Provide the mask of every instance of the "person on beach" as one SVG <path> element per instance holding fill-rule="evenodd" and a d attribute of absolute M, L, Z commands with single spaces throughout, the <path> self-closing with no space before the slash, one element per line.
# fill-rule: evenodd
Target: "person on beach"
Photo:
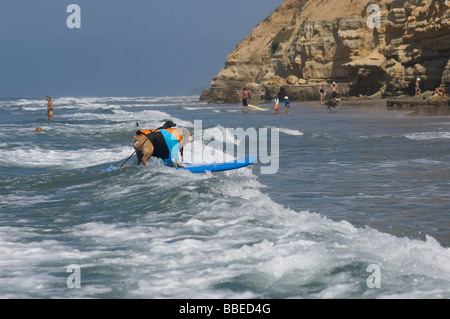
<path fill-rule="evenodd" d="M 421 100 L 422 98 L 421 90 L 420 85 L 420 83 L 421 79 L 419 78 L 416 79 L 415 90 L 415 94 L 414 98 L 417 98 L 417 96 L 420 96 Z"/>
<path fill-rule="evenodd" d="M 326 92 L 324 87 L 322 86 L 321 85 L 319 91 L 321 99 L 321 103 L 324 103 L 326 96 Z"/>
<path fill-rule="evenodd" d="M 274 100 L 274 104 L 275 114 L 278 115 L 279 115 L 279 100 L 275 95 Z"/>
<path fill-rule="evenodd" d="M 53 120 L 54 112 L 53 107 L 53 103 L 49 95 L 48 97 L 47 95 L 46 99 L 48 103 L 47 107 L 46 105 L 47 111 L 47 120 Z"/>
<path fill-rule="evenodd" d="M 336 103 L 337 96 L 338 92 L 338 87 L 336 83 L 337 82 L 333 82 L 333 83 L 330 87 L 330 91 L 333 102 Z"/>
<path fill-rule="evenodd" d="M 248 108 L 249 98 L 248 90 L 249 89 L 245 88 L 243 90 L 243 110 L 244 112 L 248 112 Z"/>
<path fill-rule="evenodd" d="M 251 99 L 253 95 L 253 91 L 249 88 L 247 88 L 248 101 L 249 100 Z"/>
<path fill-rule="evenodd" d="M 290 106 L 290 102 L 288 96 L 287 96 L 283 99 L 285 99 L 285 108 L 284 112 L 287 114 L 291 114 L 290 113 L 288 110 Z"/>
<path fill-rule="evenodd" d="M 449 98 L 448 97 L 446 94 L 446 92 L 444 88 L 440 87 L 439 87 L 435 89 L 435 91 L 441 98 L 442 99 L 443 99 L 445 95 L 445 98 Z"/>

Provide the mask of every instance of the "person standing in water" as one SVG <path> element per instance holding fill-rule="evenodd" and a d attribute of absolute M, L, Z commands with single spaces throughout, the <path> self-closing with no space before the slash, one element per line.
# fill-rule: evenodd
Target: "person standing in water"
<path fill-rule="evenodd" d="M 290 102 L 288 96 L 287 96 L 283 99 L 285 99 L 285 108 L 284 112 L 287 114 L 291 114 L 290 113 L 288 110 L 290 106 L 291 103 Z"/>
<path fill-rule="evenodd" d="M 319 93 L 321 98 L 320 102 L 321 100 L 321 103 L 324 103 L 326 96 L 326 92 L 324 87 L 322 85 L 319 90 Z"/>
<path fill-rule="evenodd" d="M 243 91 L 243 110 L 244 112 L 248 112 L 249 95 L 248 92 L 247 88 L 244 88 Z"/>
<path fill-rule="evenodd" d="M 279 101 L 278 97 L 275 96 L 274 99 L 274 104 L 275 114 L 278 115 L 279 113 Z"/>
<path fill-rule="evenodd" d="M 336 103 L 337 95 L 339 91 L 338 88 L 337 84 L 334 81 L 330 88 L 330 91 L 333 102 Z"/>
<path fill-rule="evenodd" d="M 422 100 L 422 95 L 421 91 L 420 84 L 421 79 L 419 78 L 416 79 L 415 90 L 415 94 L 414 98 L 417 98 L 419 95 Z"/>
<path fill-rule="evenodd" d="M 49 95 L 48 97 L 47 95 L 46 99 L 48 103 L 47 108 L 46 106 L 47 110 L 47 120 L 53 120 L 54 111 L 53 110 L 53 103 Z"/>

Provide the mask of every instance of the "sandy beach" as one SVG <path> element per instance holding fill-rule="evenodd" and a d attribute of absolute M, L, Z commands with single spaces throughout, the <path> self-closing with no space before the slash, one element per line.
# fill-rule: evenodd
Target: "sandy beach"
<path fill-rule="evenodd" d="M 400 99 L 386 98 L 375 99 L 363 98 L 351 98 L 343 99 L 337 109 L 342 110 L 371 109 L 381 112 L 400 112 L 410 116 L 443 116 L 450 115 L 450 107 L 445 105 L 427 105 L 426 101 L 421 101 L 412 97 L 406 98 L 404 97 Z M 325 109 L 327 108 L 319 103 L 321 101 L 301 101 L 299 102 L 291 102 L 291 107 L 313 106 L 321 107 Z M 274 106 L 270 103 L 257 104 L 262 105 L 267 108 L 271 108 Z M 280 108 L 284 108 L 282 104 Z"/>

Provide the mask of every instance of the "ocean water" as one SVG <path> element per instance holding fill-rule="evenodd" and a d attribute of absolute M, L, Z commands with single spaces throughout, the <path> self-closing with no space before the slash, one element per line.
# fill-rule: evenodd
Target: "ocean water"
<path fill-rule="evenodd" d="M 198 97 L 54 98 L 55 121 L 46 121 L 45 99 L 0 99 L 0 298 L 141 298 L 188 299 L 383 298 L 450 298 L 450 163 L 450 117 L 412 117 L 405 113 L 377 108 L 343 109 L 328 114 L 321 106 L 292 106 L 290 115 L 252 110 L 246 115 L 237 105 L 209 105 L 198 102 Z M 185 148 L 185 161 L 216 162 L 238 158 L 237 147 L 248 144 L 247 154 L 256 153 L 259 162 L 253 166 L 230 172 L 194 174 L 164 166 L 154 160 L 146 167 L 137 167 L 135 156 L 125 162 L 133 152 L 132 139 L 136 130 L 156 128 L 168 120 L 192 129 L 198 138 Z M 257 131 L 258 146 L 253 148 L 249 138 L 231 134 L 238 128 Z M 45 129 L 44 133 L 32 132 L 39 126 Z M 270 166 L 275 172 L 263 173 Z M 122 169 L 106 171 L 124 164 Z M 265 144 L 269 152 L 260 151 Z M 267 132 L 267 141 L 261 132 Z"/>

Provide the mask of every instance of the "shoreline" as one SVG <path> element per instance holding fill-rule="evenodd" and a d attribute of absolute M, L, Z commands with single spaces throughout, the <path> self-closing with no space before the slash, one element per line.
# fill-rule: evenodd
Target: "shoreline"
<path fill-rule="evenodd" d="M 429 101 L 425 100 L 414 99 L 414 97 L 398 97 L 394 98 L 356 98 L 342 99 L 338 109 L 346 110 L 369 109 L 382 109 L 388 112 L 395 111 L 402 111 L 411 116 L 415 115 L 420 116 L 446 116 L 450 115 L 450 99 L 445 99 L 436 103 L 436 101 L 430 103 Z M 291 102 L 291 107 L 300 107 L 304 106 L 315 107 L 325 107 L 319 100 L 315 101 L 308 100 L 304 101 L 299 101 Z M 256 101 L 249 103 L 258 106 L 272 106 L 272 103 L 255 100 Z M 224 103 L 206 103 L 213 105 L 219 105 Z M 284 104 L 280 102 L 280 109 L 282 109 Z M 236 103 L 230 105 L 241 105 Z"/>

